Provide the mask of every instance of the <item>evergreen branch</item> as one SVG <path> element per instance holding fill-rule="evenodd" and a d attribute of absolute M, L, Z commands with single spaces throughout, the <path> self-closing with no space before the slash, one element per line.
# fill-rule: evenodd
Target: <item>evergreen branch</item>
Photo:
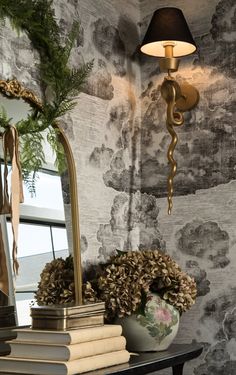
<path fill-rule="evenodd" d="M 36 172 L 40 170 L 46 162 L 43 147 L 44 136 L 39 132 L 35 133 L 31 133 L 25 134 L 20 138 L 20 158 L 22 169 L 24 172 L 25 176 L 29 176 L 30 173 L 33 172 L 35 177 Z"/>
<path fill-rule="evenodd" d="M 47 88 L 52 94 L 52 100 L 44 100 L 41 112 L 34 111 L 28 115 L 27 119 L 19 121 L 16 125 L 21 138 L 22 152 L 21 158 L 25 181 L 31 188 L 33 192 L 35 188 L 36 173 L 44 163 L 45 159 L 42 147 L 43 138 L 41 133 L 49 127 L 48 140 L 53 150 L 56 152 L 56 161 L 59 171 L 63 170 L 65 161 L 62 150 L 62 146 L 58 144 L 57 134 L 49 128 L 57 119 L 69 111 L 73 109 L 76 103 L 75 99 L 81 91 L 84 83 L 92 69 L 93 61 L 82 65 L 79 69 L 70 69 L 68 63 L 71 52 L 79 32 L 79 22 L 74 21 L 70 31 L 64 39 L 62 37 L 53 6 L 53 0 L 0 0 L 0 20 L 3 26 L 7 17 L 13 28 L 18 32 L 25 31 L 31 41 L 34 48 L 38 51 L 40 58 L 40 62 L 39 66 L 41 81 L 45 89 Z M 0 127 L 7 128 L 10 124 L 10 118 L 9 120 L 3 110 L 0 114 Z"/>
<path fill-rule="evenodd" d="M 61 174 L 65 171 L 67 167 L 65 155 L 63 146 L 61 142 L 60 143 L 58 137 L 60 131 L 56 128 L 49 127 L 47 135 L 47 140 L 55 154 L 56 158 L 55 162 L 55 166 L 57 167 L 59 174 Z"/>
<path fill-rule="evenodd" d="M 2 128 L 7 129 L 11 124 L 12 118 L 8 118 L 7 112 L 5 108 L 2 105 L 0 108 L 0 128 Z"/>
<path fill-rule="evenodd" d="M 36 195 L 36 183 L 39 178 L 39 176 L 37 172 L 30 172 L 24 169 L 22 169 L 22 176 L 25 184 L 28 190 L 32 197 Z"/>

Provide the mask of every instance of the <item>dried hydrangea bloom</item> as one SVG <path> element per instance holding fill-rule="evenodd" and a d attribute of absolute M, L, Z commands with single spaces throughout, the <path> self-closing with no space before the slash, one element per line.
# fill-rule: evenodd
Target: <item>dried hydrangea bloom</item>
<path fill-rule="evenodd" d="M 38 284 L 38 289 L 35 296 L 36 300 L 39 305 L 50 305 L 72 303 L 74 302 L 75 290 L 74 281 L 73 260 L 71 256 L 65 259 L 60 258 L 56 259 L 46 264 L 40 276 L 40 281 Z"/>
<path fill-rule="evenodd" d="M 97 274 L 95 279 L 88 281 L 83 286 L 83 298 L 85 303 L 92 303 L 102 299 L 106 304 L 106 317 L 109 319 L 130 315 L 138 310 L 145 302 L 145 296 L 150 290 L 178 309 L 180 313 L 184 312 L 194 304 L 197 293 L 196 284 L 193 278 L 183 272 L 175 261 L 169 256 L 157 250 L 151 251 L 131 251 L 114 256 L 110 260 Z M 59 259 L 47 264 L 41 275 L 41 279 L 37 293 L 36 298 L 39 304 L 49 304 L 74 302 L 73 263 L 71 256 L 64 261 Z"/>

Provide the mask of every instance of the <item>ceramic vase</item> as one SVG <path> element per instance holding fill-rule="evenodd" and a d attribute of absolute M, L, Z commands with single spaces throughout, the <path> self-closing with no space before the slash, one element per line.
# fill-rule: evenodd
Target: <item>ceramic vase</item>
<path fill-rule="evenodd" d="M 150 293 L 147 297 L 147 302 L 145 308 L 145 315 L 139 315 L 133 314 L 129 317 L 119 319 L 119 324 L 121 324 L 123 328 L 123 335 L 126 337 L 128 350 L 140 352 L 151 351 L 162 351 L 167 349 L 173 341 L 177 333 L 179 325 L 179 313 L 177 309 L 162 299 L 157 294 Z"/>

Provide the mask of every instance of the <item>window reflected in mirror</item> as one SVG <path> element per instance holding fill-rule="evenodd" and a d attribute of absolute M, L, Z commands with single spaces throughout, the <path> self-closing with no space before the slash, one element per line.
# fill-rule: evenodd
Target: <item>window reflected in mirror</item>
<path fill-rule="evenodd" d="M 46 263 L 51 261 L 56 258 L 61 257 L 66 258 L 69 254 L 66 228 L 65 222 L 63 202 L 60 177 L 54 173 L 50 174 L 43 172 L 39 172 L 39 177 L 35 196 L 31 196 L 24 185 L 25 201 L 20 207 L 20 217 L 18 247 L 19 274 L 14 281 L 16 306 L 17 308 L 18 324 L 23 325 L 30 324 L 30 315 L 25 311 L 29 311 L 30 305 L 34 299 L 34 292 L 36 291 L 37 285 L 40 279 L 40 274 Z M 7 233 L 9 245 L 13 242 L 11 223 L 7 220 Z"/>
<path fill-rule="evenodd" d="M 34 302 L 34 294 L 37 288 L 37 285 L 40 280 L 40 275 L 46 263 L 51 261 L 56 258 L 61 257 L 66 258 L 69 254 L 62 189 L 61 178 L 58 174 L 54 166 L 55 156 L 46 140 L 46 131 L 44 144 L 45 164 L 37 174 L 35 189 L 35 195 L 29 190 L 27 184 L 24 183 L 24 202 L 20 206 L 20 218 L 18 244 L 18 249 L 19 275 L 11 279 L 12 288 L 10 298 L 16 305 L 18 325 L 31 325 L 30 306 Z M 12 125 L 23 118 L 27 118 L 27 113 L 31 110 L 30 106 L 21 99 L 9 99 L 0 95 L 0 110 L 4 107 L 8 117 L 12 119 Z M 6 244 L 6 250 L 8 258 L 9 270 L 12 270 L 12 256 L 11 251 L 13 238 L 10 217 L 2 215 L 1 221 L 3 232 L 5 230 L 4 236 Z M 10 190 L 11 178 L 11 165 L 9 165 L 8 185 Z M 3 155 L 2 150 L 0 156 L 3 164 Z"/>

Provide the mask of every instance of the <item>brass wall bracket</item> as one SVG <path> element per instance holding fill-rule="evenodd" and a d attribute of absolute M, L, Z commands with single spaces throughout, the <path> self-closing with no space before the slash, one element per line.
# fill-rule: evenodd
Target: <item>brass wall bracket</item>
<path fill-rule="evenodd" d="M 171 168 L 168 178 L 168 214 L 170 214 L 173 206 L 173 201 L 172 201 L 174 189 L 173 188 L 173 180 L 176 174 L 177 168 L 177 163 L 174 157 L 174 151 L 178 141 L 178 137 L 175 131 L 174 126 L 180 126 L 184 124 L 184 119 L 183 112 L 193 109 L 198 103 L 199 99 L 199 94 L 196 88 L 189 84 L 186 83 L 179 85 L 172 76 L 167 76 L 162 84 L 161 89 L 161 94 L 163 98 L 167 104 L 167 118 L 166 123 L 167 129 L 171 137 L 171 142 L 168 149 L 167 153 L 167 157 L 170 164 Z"/>

